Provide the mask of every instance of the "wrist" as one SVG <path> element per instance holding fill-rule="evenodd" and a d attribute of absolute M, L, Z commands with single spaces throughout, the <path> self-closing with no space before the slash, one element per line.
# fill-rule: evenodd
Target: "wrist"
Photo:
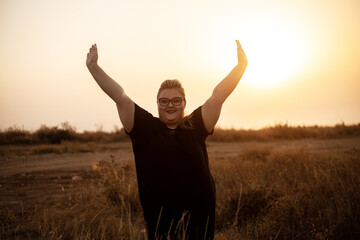
<path fill-rule="evenodd" d="M 248 64 L 247 60 L 239 62 L 238 61 L 238 65 L 237 63 L 236 68 L 243 69 L 245 69 L 246 68 Z"/>
<path fill-rule="evenodd" d="M 90 71 L 98 67 L 98 64 L 96 63 L 88 63 L 87 66 Z"/>

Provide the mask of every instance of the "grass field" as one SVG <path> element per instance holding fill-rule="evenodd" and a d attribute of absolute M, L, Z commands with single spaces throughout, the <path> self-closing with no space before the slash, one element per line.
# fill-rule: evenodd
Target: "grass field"
<path fill-rule="evenodd" d="M 224 142 L 207 141 L 210 163 L 210 167 L 216 183 L 217 193 L 216 220 L 216 239 L 360 239 L 360 137 L 347 137 L 334 139 L 301 139 L 258 141 Z M 64 141 L 60 144 L 4 145 L 0 147 L 1 158 L 0 163 L 0 207 L 1 239 L 146 239 L 145 227 L 138 195 L 134 164 L 130 142 L 108 143 Z"/>

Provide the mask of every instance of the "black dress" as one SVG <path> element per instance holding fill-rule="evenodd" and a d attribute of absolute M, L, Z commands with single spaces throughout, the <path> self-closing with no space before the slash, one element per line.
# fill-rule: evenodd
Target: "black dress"
<path fill-rule="evenodd" d="M 176 239 L 186 234 L 186 239 L 214 239 L 215 210 L 215 185 L 209 169 L 208 157 L 205 143 L 205 139 L 209 134 L 205 128 L 201 113 L 201 107 L 197 108 L 190 116 L 191 127 L 178 127 L 174 130 L 168 129 L 166 125 L 157 118 L 135 104 L 135 113 L 133 130 L 129 133 L 132 142 L 136 166 L 139 194 L 147 227 L 148 239 L 166 239 L 167 235 L 172 239 Z"/>

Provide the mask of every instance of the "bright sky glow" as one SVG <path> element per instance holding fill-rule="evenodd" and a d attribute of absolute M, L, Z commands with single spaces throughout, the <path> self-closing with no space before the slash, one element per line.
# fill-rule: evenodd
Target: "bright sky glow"
<path fill-rule="evenodd" d="M 33 0 L 1 0 L 0 8 L 0 130 L 16 125 L 33 131 L 43 124 L 53 126 L 67 121 L 79 130 L 93 130 L 102 126 L 106 130 L 112 130 L 114 125 L 121 127 L 114 103 L 102 92 L 90 75 L 85 65 L 86 54 L 91 44 L 97 43 L 99 50 L 99 64 L 110 76 L 120 83 L 135 102 L 157 116 L 155 97 L 162 80 L 178 78 L 183 84 L 187 94 L 187 114 L 204 103 L 217 83 L 221 81 L 236 64 L 236 48 L 235 39 L 239 39 L 247 55 L 249 64 L 244 76 L 237 88 L 225 103 L 218 123 L 219 127 L 256 128 L 283 122 L 295 125 L 329 125 L 341 122 L 350 123 L 360 123 L 360 67 L 360 2 L 356 0 L 322 0 L 268 1 L 264 0 L 182 1 L 168 1 L 162 0 L 144 1 L 81 0 L 77 1 Z"/>

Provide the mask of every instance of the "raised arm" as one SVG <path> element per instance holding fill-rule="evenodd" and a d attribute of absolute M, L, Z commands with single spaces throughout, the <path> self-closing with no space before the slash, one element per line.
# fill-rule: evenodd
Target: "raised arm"
<path fill-rule="evenodd" d="M 208 132 L 211 132 L 215 126 L 219 118 L 221 111 L 222 105 L 228 97 L 236 87 L 244 73 L 248 62 L 245 54 L 241 46 L 240 41 L 236 40 L 237 47 L 237 51 L 238 63 L 232 70 L 215 88 L 210 98 L 203 104 L 202 109 L 202 115 L 205 127 Z"/>
<path fill-rule="evenodd" d="M 97 63 L 98 57 L 98 51 L 95 43 L 90 49 L 87 57 L 86 64 L 90 72 L 95 80 L 101 88 L 109 97 L 113 99 L 117 106 L 118 111 L 120 119 L 125 130 L 129 132 L 132 130 L 134 121 L 134 115 L 135 107 L 134 103 L 125 93 L 124 89 L 116 82 L 111 78 L 99 67 Z"/>

